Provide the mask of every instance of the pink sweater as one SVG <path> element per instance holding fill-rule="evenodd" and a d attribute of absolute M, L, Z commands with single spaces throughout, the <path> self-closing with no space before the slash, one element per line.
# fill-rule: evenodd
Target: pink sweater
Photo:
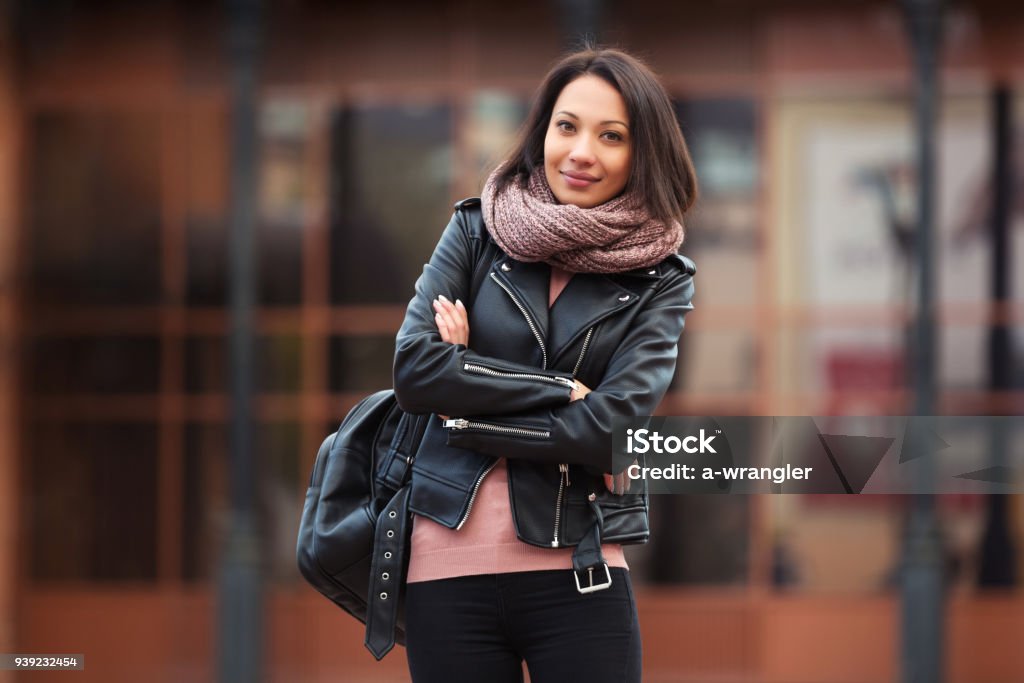
<path fill-rule="evenodd" d="M 471 512 L 461 529 L 453 530 L 424 517 L 415 516 L 412 537 L 407 582 L 416 582 L 472 575 L 555 569 L 571 569 L 573 548 L 546 549 L 530 545 L 518 539 L 515 531 L 508 491 L 506 460 L 502 458 L 485 477 L 479 489 Z M 609 566 L 629 569 L 620 544 L 602 544 L 602 552 Z M 571 274 L 552 268 L 549 302 L 550 306 L 571 278 Z"/>
<path fill-rule="evenodd" d="M 506 461 L 503 457 L 484 479 L 468 519 L 461 529 L 453 530 L 424 517 L 414 516 L 408 576 L 407 582 L 426 581 L 461 576 L 552 569 L 571 569 L 573 548 L 540 548 L 521 541 L 516 536 L 508 493 Z M 609 566 L 628 568 L 621 545 L 603 543 L 602 552 Z"/>

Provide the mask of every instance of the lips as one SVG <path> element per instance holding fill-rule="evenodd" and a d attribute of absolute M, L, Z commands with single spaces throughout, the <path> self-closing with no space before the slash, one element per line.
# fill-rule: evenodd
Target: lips
<path fill-rule="evenodd" d="M 563 171 L 561 172 L 569 186 L 576 188 L 584 188 L 589 186 L 598 181 L 599 179 L 589 174 L 585 173 L 569 171 Z"/>

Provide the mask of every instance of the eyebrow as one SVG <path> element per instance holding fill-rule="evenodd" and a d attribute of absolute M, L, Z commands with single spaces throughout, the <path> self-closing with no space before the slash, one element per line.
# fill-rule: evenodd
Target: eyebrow
<path fill-rule="evenodd" d="M 628 129 L 629 127 L 627 123 L 617 120 L 607 120 L 599 122 L 599 125 L 604 125 L 612 123 L 620 124 Z M 572 113 L 564 110 L 555 113 L 556 115 L 563 114 L 573 118 L 579 120 L 579 117 Z"/>

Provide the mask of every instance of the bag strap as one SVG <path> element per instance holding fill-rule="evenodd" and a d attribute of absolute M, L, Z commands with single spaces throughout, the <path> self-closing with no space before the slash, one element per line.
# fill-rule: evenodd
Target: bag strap
<path fill-rule="evenodd" d="M 378 516 L 375 533 L 374 548 L 369 585 L 365 645 L 379 662 L 395 645 L 395 635 L 408 545 L 407 536 L 410 531 L 408 503 L 411 486 L 407 484 L 396 493 Z"/>
<path fill-rule="evenodd" d="M 411 488 L 410 481 L 413 461 L 424 434 L 430 416 L 416 416 L 404 414 L 389 452 L 384 470 L 376 479 L 379 484 L 389 485 L 398 489 L 377 518 L 369 584 L 365 645 L 378 661 L 394 648 L 408 553 L 411 530 L 411 514 L 408 508 Z M 471 307 L 490 266 L 486 248 L 474 262 L 467 305 Z M 467 213 L 467 220 L 481 223 L 477 228 L 486 233 L 478 198 L 472 198 L 456 204 L 456 209 Z"/>

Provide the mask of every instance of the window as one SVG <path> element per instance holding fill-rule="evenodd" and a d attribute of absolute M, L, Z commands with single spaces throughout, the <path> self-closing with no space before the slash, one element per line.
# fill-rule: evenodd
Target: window
<path fill-rule="evenodd" d="M 452 172 L 452 109 L 446 105 L 353 105 L 338 110 L 331 119 L 330 254 L 331 302 L 337 304 L 404 304 L 408 301 L 416 278 L 452 214 L 450 191 Z"/>

